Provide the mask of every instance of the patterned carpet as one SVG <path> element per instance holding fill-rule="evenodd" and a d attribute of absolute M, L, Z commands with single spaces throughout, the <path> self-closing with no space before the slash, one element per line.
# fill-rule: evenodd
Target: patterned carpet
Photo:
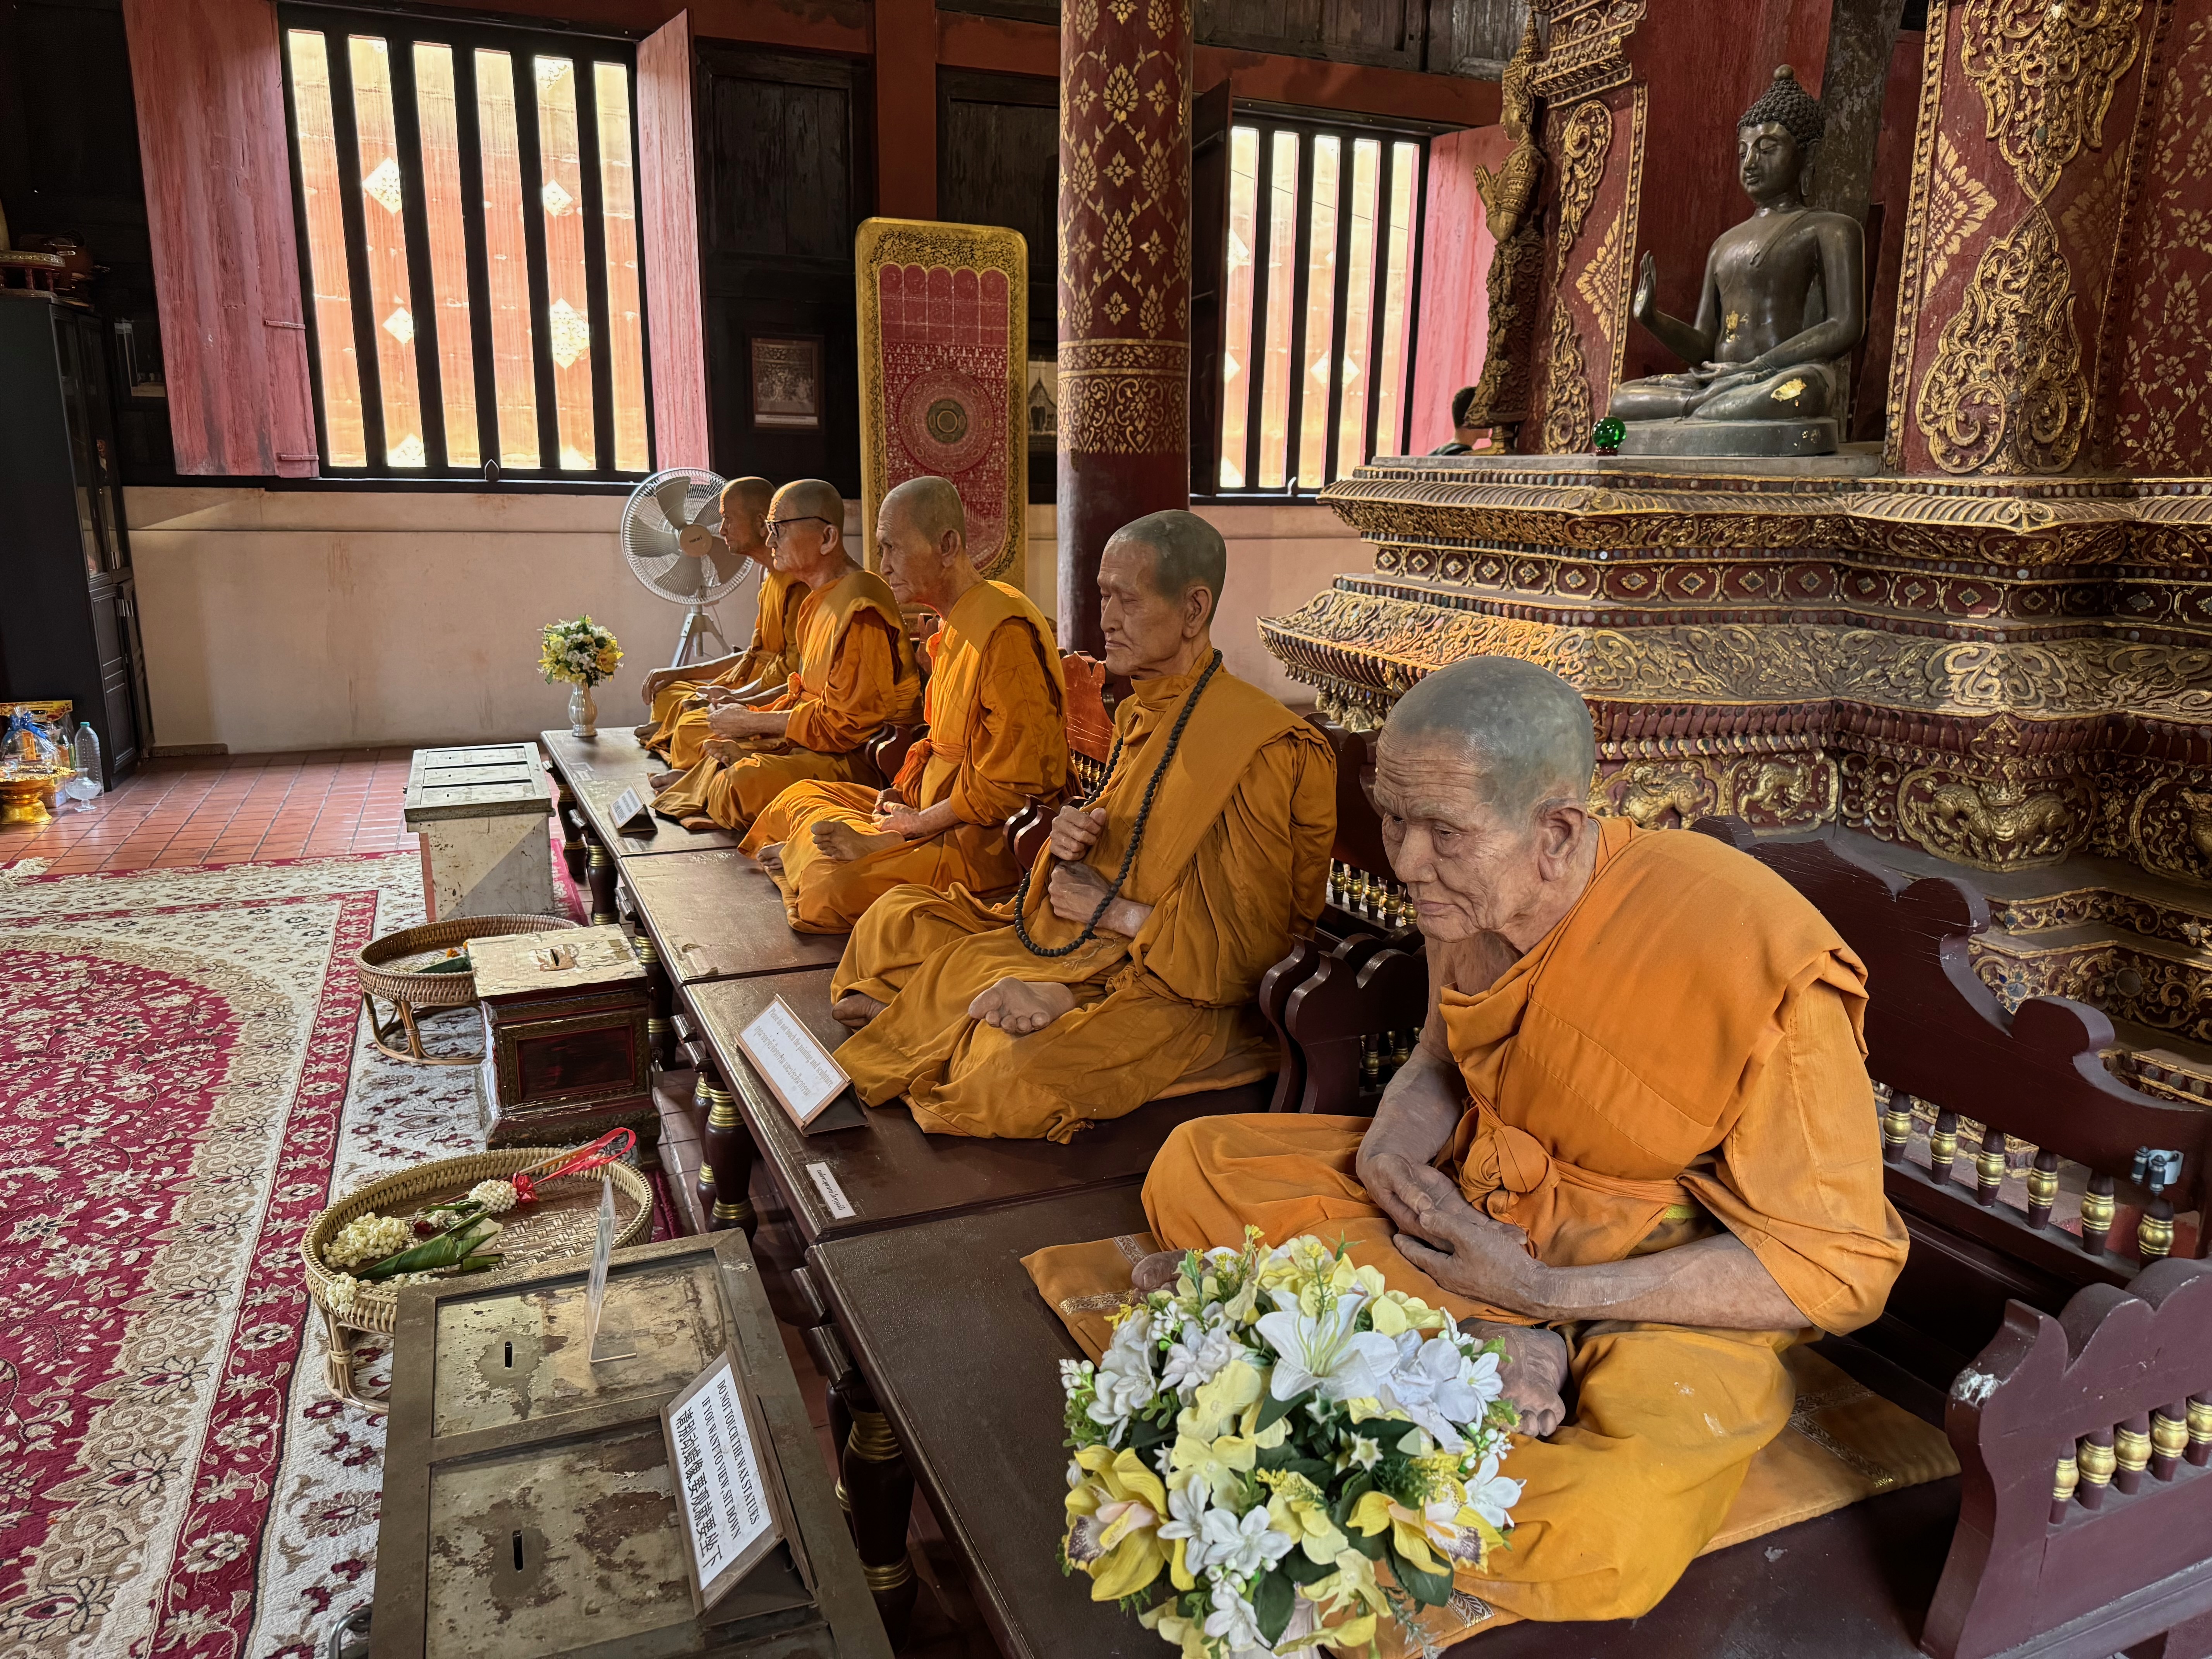
<path fill-rule="evenodd" d="M 351 957 L 372 936 L 421 920 L 420 859 L 404 852 L 252 865 L 44 878 L 0 870 L 0 1651 L 9 1655 L 313 1659 L 333 1616 L 368 1599 L 381 1477 L 382 1423 L 324 1398 L 321 1346 L 295 1261 L 298 1237 L 331 1194 L 390 1169 L 480 1146 L 471 1069 L 411 1068 L 378 1056 L 359 1029 Z M 381 1387 L 386 1356 L 365 1344 L 361 1381 Z"/>

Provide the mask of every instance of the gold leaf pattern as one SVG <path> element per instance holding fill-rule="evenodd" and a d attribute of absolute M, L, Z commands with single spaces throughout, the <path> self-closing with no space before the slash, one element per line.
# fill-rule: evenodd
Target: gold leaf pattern
<path fill-rule="evenodd" d="M 1968 0 L 1960 32 L 1962 70 L 1980 95 L 1987 114 L 1986 130 L 2032 202 L 2042 203 L 2068 165 L 2085 149 L 2102 149 L 2104 123 L 2117 83 L 2139 56 L 2142 0 Z"/>
<path fill-rule="evenodd" d="M 1938 466 L 1953 474 L 1986 470 L 2033 473 L 2061 471 L 2070 465 L 2080 447 L 2089 396 L 2075 322 L 2070 271 L 2048 214 L 2039 206 L 2012 234 L 1987 242 L 1956 313 L 1942 331 L 1936 359 L 1915 399 L 1915 419 Z"/>
<path fill-rule="evenodd" d="M 1608 344 L 1613 341 L 1620 315 L 1620 307 L 1625 289 L 1622 247 L 1625 234 L 1625 214 L 1615 214 L 1597 248 L 1575 283 L 1576 291 L 1588 307 Z"/>
<path fill-rule="evenodd" d="M 1560 179 L 1553 270 L 1555 283 L 1564 272 L 1568 257 L 1602 180 L 1614 126 L 1611 110 L 1595 98 L 1577 106 L 1561 125 L 1559 139 Z"/>
<path fill-rule="evenodd" d="M 1544 453 L 1578 453 L 1588 446 L 1593 422 L 1593 404 L 1581 338 L 1565 299 L 1556 299 L 1553 309 L 1545 416 L 1541 436 Z"/>
<path fill-rule="evenodd" d="M 1995 206 L 1995 197 L 1971 172 L 1948 133 L 1938 137 L 1936 166 L 1929 179 L 1926 222 L 1930 237 L 1924 287 L 1931 290 L 1946 273 L 1952 259 L 1984 225 Z"/>

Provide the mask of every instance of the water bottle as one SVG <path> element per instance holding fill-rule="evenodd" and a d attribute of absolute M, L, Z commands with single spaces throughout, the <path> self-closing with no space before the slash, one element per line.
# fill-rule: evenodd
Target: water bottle
<path fill-rule="evenodd" d="M 91 811 L 91 803 L 103 793 L 100 745 L 95 732 L 88 723 L 79 726 L 74 740 L 74 763 L 80 775 L 71 781 L 67 789 L 77 802 L 79 811 Z"/>

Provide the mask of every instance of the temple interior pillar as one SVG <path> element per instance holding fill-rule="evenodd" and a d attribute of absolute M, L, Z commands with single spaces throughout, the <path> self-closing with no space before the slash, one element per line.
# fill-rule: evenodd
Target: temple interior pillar
<path fill-rule="evenodd" d="M 1058 626 L 1062 647 L 1099 652 L 1097 571 L 1106 539 L 1121 526 L 1147 513 L 1189 506 L 1189 345 L 1192 248 L 1190 187 L 1191 21 L 1189 0 L 1067 0 L 1061 16 L 1057 483 Z"/>

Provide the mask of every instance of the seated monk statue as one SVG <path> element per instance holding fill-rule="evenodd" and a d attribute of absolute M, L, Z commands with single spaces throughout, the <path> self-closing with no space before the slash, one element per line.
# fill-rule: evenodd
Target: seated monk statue
<path fill-rule="evenodd" d="M 1755 860 L 1704 835 L 1590 819 L 1584 805 L 1595 757 L 1588 707 L 1565 680 L 1517 659 L 1479 657 L 1430 674 L 1399 701 L 1382 732 L 1373 792 L 1393 869 L 1415 903 L 1431 971 L 1431 1006 L 1418 1048 L 1367 1118 L 1286 1114 L 1200 1117 L 1178 1127 L 1152 1164 L 1143 1197 L 1155 1237 L 1176 1249 L 1241 1243 L 1248 1223 L 1277 1243 L 1305 1232 L 1350 1244 L 1354 1259 L 1507 1346 L 1502 1382 L 1523 1418 L 1504 1473 L 1525 1484 L 1509 1547 L 1457 1571 L 1459 1589 L 1529 1620 L 1614 1620 L 1647 1613 L 1721 1527 L 1753 1457 L 1790 1419 L 1794 1389 L 1780 1355 L 1823 1332 L 1846 1333 L 1877 1318 L 1906 1255 L 1905 1230 L 1884 1196 L 1877 1120 L 1861 1040 L 1864 969 L 1813 904 Z M 1137 1264 L 1141 1289 L 1170 1279 L 1177 1257 L 1164 1251 Z"/>
<path fill-rule="evenodd" d="M 721 492 L 720 535 L 729 549 L 762 566 L 755 623 L 749 648 L 716 659 L 653 671 L 645 678 L 644 697 L 652 716 L 635 731 L 643 747 L 665 756 L 677 774 L 696 764 L 708 732 L 707 713 L 725 702 L 751 705 L 781 696 L 797 659 L 796 613 L 807 594 L 805 585 L 775 568 L 764 534 L 774 487 L 764 478 L 745 477 L 729 482 Z"/>
<path fill-rule="evenodd" d="M 1120 1116 L 1157 1097 L 1235 1085 L 1273 1072 L 1276 1049 L 1250 1002 L 1261 977 L 1320 912 L 1334 830 L 1334 757 L 1317 732 L 1272 698 L 1224 671 L 1209 635 L 1227 563 L 1220 535 L 1195 514 L 1174 510 L 1146 516 L 1116 532 L 1103 553 L 1098 577 L 1106 669 L 1133 682 L 1117 708 L 1106 777 L 1091 798 L 1060 811 L 1048 839 L 1011 900 L 993 905 L 963 890 L 904 887 L 884 895 L 860 921 L 833 980 L 836 1013 L 860 1030 L 837 1054 L 866 1103 L 878 1106 L 903 1093 L 921 1127 L 935 1133 L 1068 1141 L 1091 1122 Z"/>
<path fill-rule="evenodd" d="M 1833 452 L 1837 422 L 1847 413 L 1849 359 L 1864 331 L 1863 237 L 1856 218 L 1806 207 L 1804 178 L 1826 125 L 1824 112 L 1784 65 L 1738 124 L 1739 179 L 1755 205 L 1752 216 L 1721 235 L 1709 252 L 1695 323 L 1686 323 L 1657 309 L 1656 262 L 1644 254 L 1632 313 L 1662 344 L 1692 366 L 1687 372 L 1624 382 L 1614 391 L 1609 411 L 1629 425 L 1622 454 L 1801 454 Z M 1779 421 L 1796 428 L 1717 429 L 1708 422 Z M 1639 422 L 1671 422 L 1672 425 L 1639 429 Z"/>
<path fill-rule="evenodd" d="M 795 617 L 799 661 L 782 694 L 754 708 L 727 703 L 708 711 L 708 732 L 698 763 L 679 775 L 658 779 L 653 809 L 696 830 L 717 826 L 741 832 L 786 788 L 801 781 L 879 781 L 861 748 L 888 722 L 911 722 L 920 712 L 920 674 L 896 599 L 881 578 L 853 562 L 842 533 L 843 500 L 833 486 L 816 479 L 785 484 L 774 496 L 765 531 L 778 569 L 809 590 Z"/>
<path fill-rule="evenodd" d="M 771 870 L 783 892 L 790 926 L 803 933 L 846 933 L 882 894 L 905 884 L 999 896 L 1015 887 L 1021 872 L 1008 848 L 1003 823 L 1033 797 L 1058 797 L 1068 770 L 1061 667 L 1049 620 L 1016 587 L 980 578 L 966 546 L 964 511 L 957 489 L 944 477 L 919 477 L 887 493 L 876 517 L 880 571 L 902 605 L 927 608 L 943 620 L 931 643 L 924 714 L 928 732 L 909 749 L 897 778 L 884 790 L 854 782 L 799 782 L 786 791 L 756 820 L 743 846 Z"/>

